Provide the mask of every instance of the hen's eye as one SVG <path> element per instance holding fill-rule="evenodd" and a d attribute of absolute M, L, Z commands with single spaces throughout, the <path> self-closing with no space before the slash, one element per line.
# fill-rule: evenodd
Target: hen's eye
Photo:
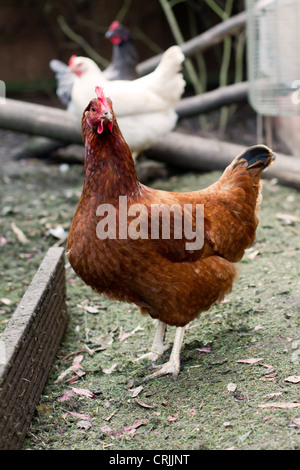
<path fill-rule="evenodd" d="M 90 107 L 92 108 L 90 109 L 93 114 L 96 113 L 96 109 L 94 107 Z"/>

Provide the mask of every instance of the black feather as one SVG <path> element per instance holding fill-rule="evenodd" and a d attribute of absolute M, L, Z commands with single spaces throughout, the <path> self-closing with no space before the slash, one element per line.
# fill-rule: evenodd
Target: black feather
<path fill-rule="evenodd" d="M 236 159 L 236 165 L 238 165 L 244 161 L 248 162 L 247 163 L 247 169 L 258 168 L 266 168 L 271 162 L 274 158 L 272 151 L 267 147 L 262 145 L 258 145 L 249 148 Z"/>

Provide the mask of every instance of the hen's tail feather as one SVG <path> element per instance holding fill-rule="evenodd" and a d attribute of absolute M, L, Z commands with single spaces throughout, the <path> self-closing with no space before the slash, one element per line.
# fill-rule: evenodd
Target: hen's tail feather
<path fill-rule="evenodd" d="M 269 166 L 275 158 L 275 157 L 271 150 L 267 146 L 261 145 L 258 145 L 251 147 L 244 152 L 235 159 L 233 167 L 235 168 L 241 164 L 247 163 L 246 169 L 253 169 L 255 168 L 263 170 Z"/>

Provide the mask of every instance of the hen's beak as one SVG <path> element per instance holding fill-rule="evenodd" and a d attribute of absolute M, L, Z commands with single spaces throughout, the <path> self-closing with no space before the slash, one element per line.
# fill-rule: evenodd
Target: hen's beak
<path fill-rule="evenodd" d="M 110 110 L 104 110 L 99 121 L 99 124 L 97 128 L 97 133 L 101 134 L 103 131 L 103 123 L 106 121 L 108 121 L 108 127 L 110 131 L 111 132 L 112 132 L 113 122 L 113 116 Z"/>

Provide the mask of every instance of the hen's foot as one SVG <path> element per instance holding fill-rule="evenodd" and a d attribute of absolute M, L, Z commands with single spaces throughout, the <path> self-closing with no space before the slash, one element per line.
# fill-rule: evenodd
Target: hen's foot
<path fill-rule="evenodd" d="M 153 363 L 168 349 L 172 346 L 169 344 L 165 345 L 164 343 L 164 339 L 166 330 L 166 324 L 158 320 L 154 339 L 151 349 L 151 352 L 145 354 L 134 360 L 134 362 L 136 362 L 143 359 L 148 359 Z"/>
<path fill-rule="evenodd" d="M 176 380 L 178 376 L 180 369 L 180 352 L 184 335 L 185 327 L 177 327 L 173 346 L 169 361 L 161 366 L 160 368 L 151 374 L 145 377 L 144 382 L 169 374 L 172 374 L 173 379 Z"/>
<path fill-rule="evenodd" d="M 151 374 L 145 377 L 142 382 L 146 382 L 150 380 L 170 374 L 172 374 L 173 380 L 176 380 L 178 376 L 180 369 L 180 362 L 176 363 L 178 362 L 172 361 L 171 359 L 166 363 L 161 366 L 161 367 Z"/>
<path fill-rule="evenodd" d="M 155 351 L 151 351 L 135 359 L 133 362 L 137 362 L 141 360 L 146 359 L 150 360 L 152 364 L 153 363 L 156 362 L 162 355 L 165 351 L 171 348 L 172 344 L 171 343 L 166 345 L 165 345 L 158 350 L 157 348 Z"/>

